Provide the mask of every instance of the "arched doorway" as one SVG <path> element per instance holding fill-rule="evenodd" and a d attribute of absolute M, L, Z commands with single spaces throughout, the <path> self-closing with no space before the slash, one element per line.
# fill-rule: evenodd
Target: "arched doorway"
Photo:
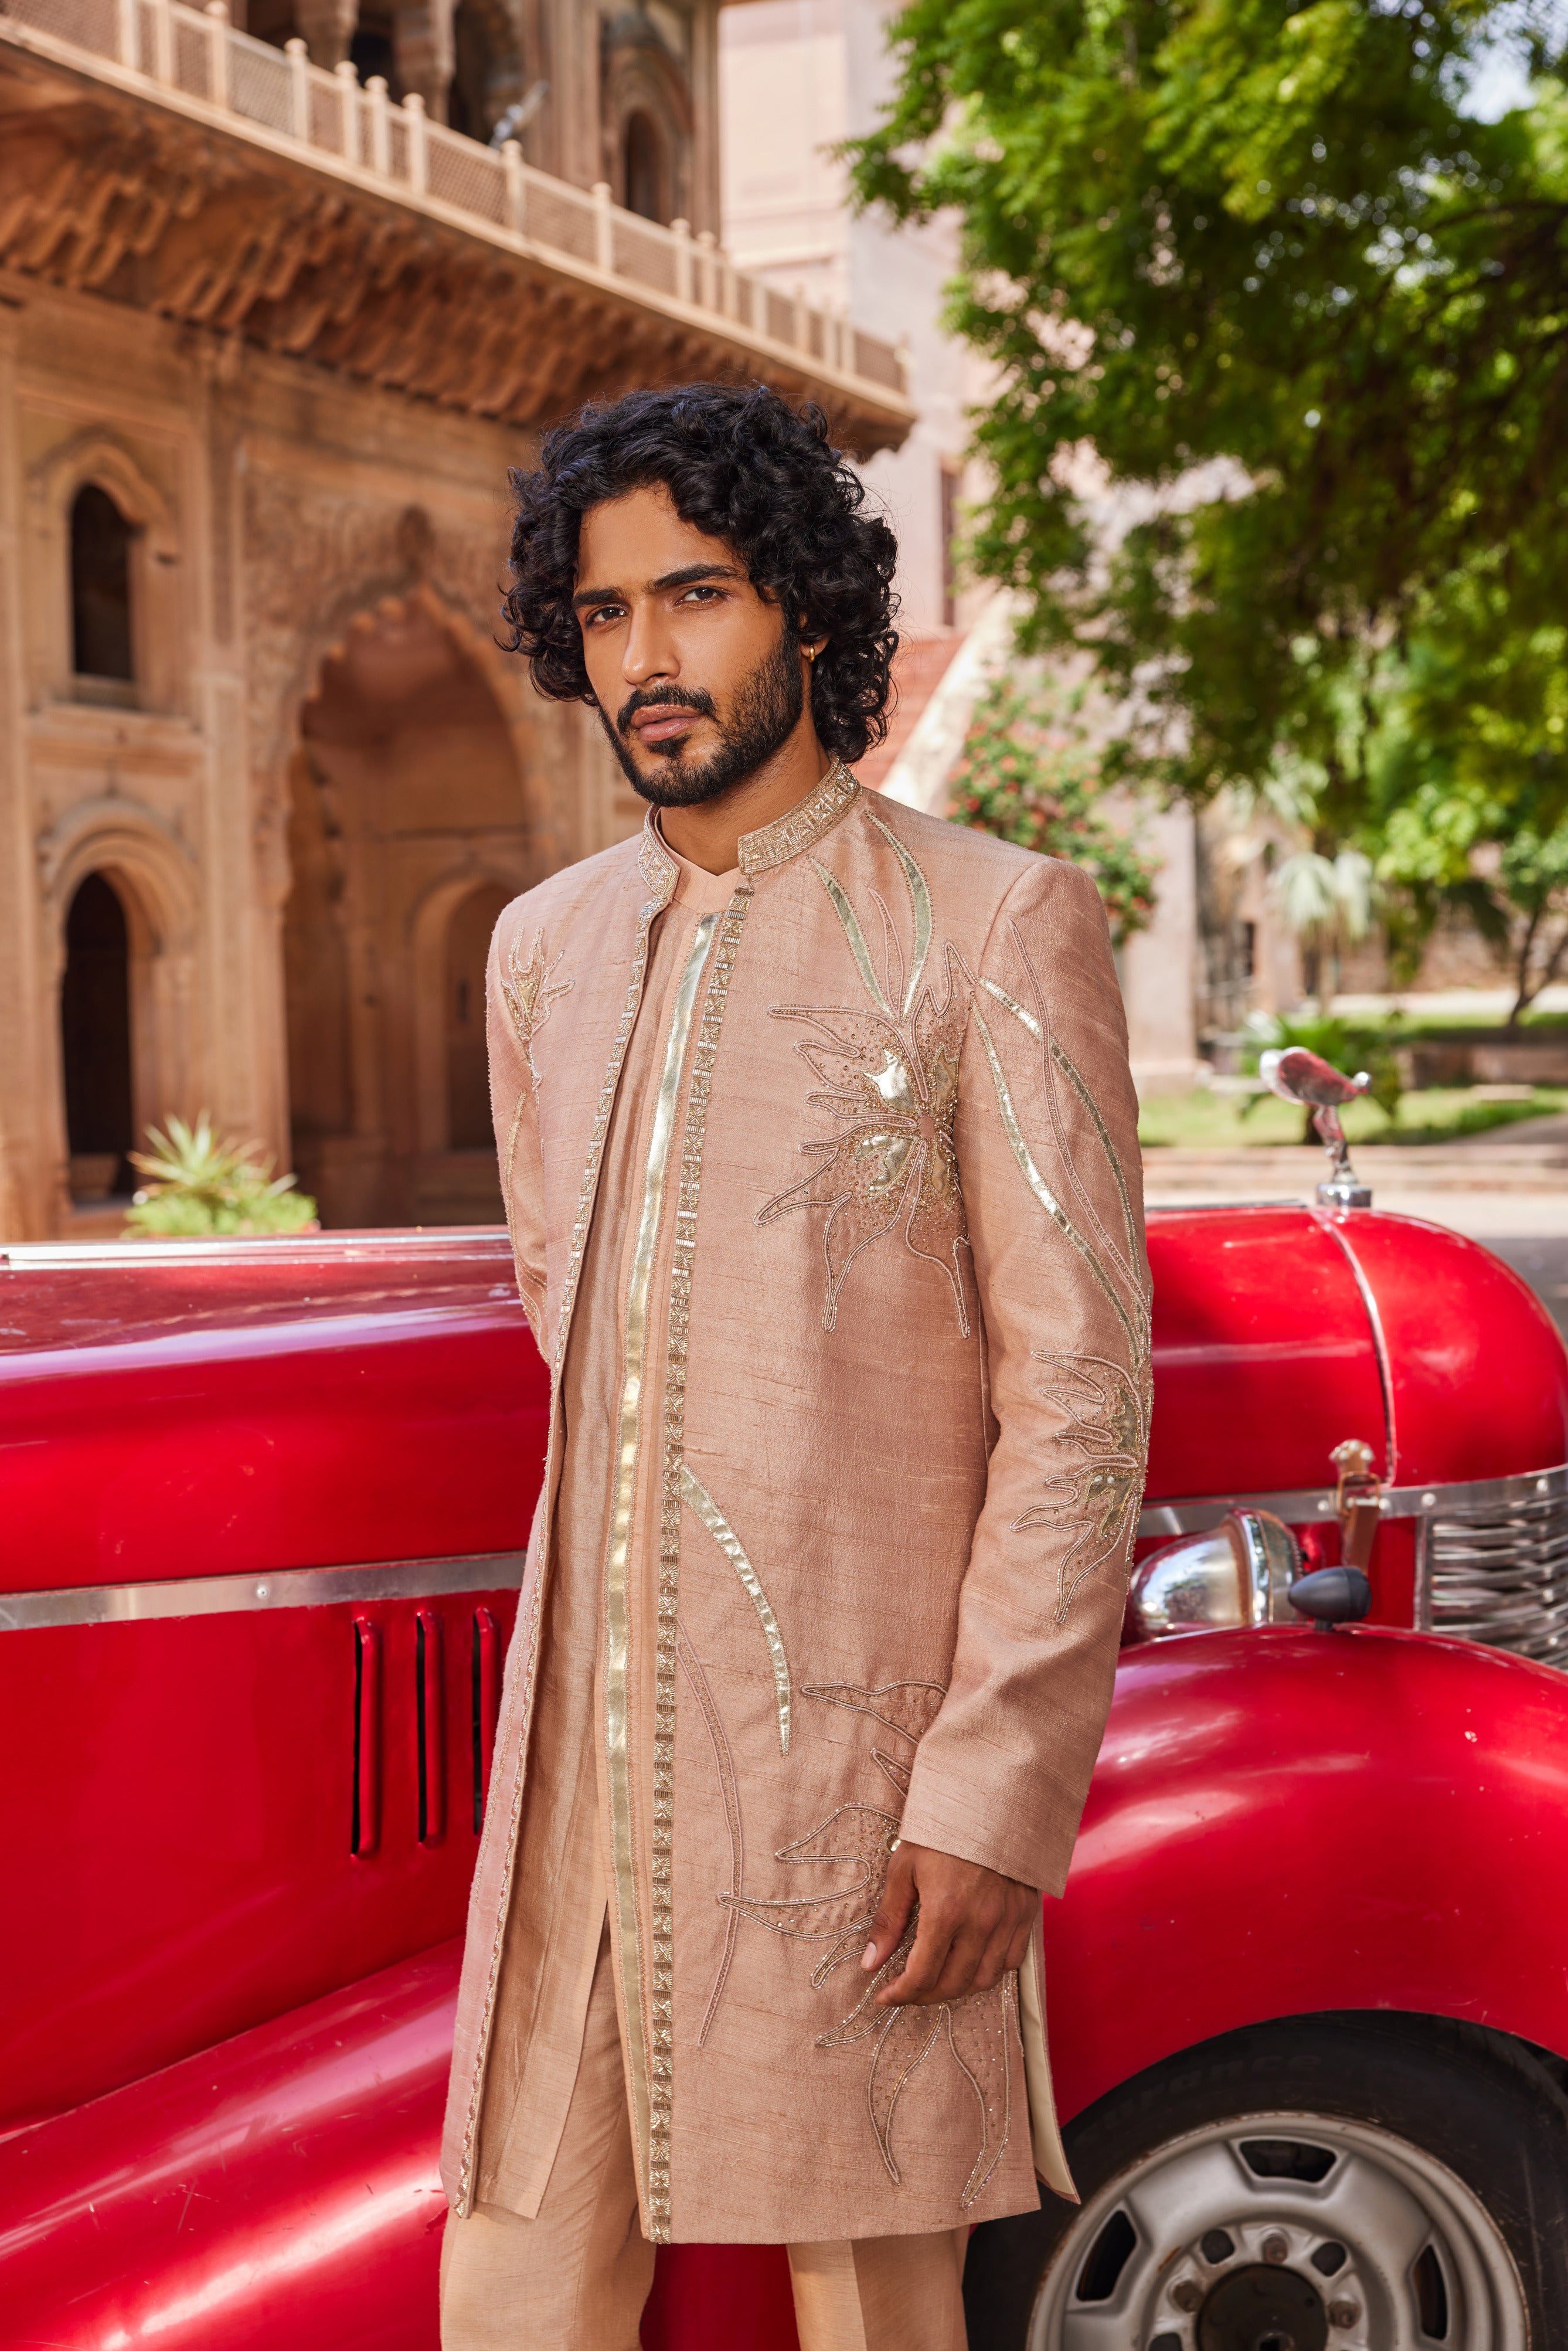
<path fill-rule="evenodd" d="M 291 891 L 284 919 L 293 1163 L 328 1227 L 491 1220 L 500 1216 L 484 1061 L 484 957 L 496 913 L 534 876 L 536 857 L 517 745 L 476 651 L 422 592 L 360 614 L 324 662 L 319 691 L 306 705 L 291 776 Z"/>
<path fill-rule="evenodd" d="M 454 909 L 447 933 L 445 965 L 445 1046 L 448 1144 L 453 1152 L 489 1152 L 493 1144 L 486 1033 L 485 978 L 489 943 L 508 893 L 492 884 L 473 891 Z"/>
<path fill-rule="evenodd" d="M 100 872 L 87 874 L 72 896 L 66 918 L 66 957 L 60 997 L 61 1049 L 72 1198 L 83 1202 L 130 1192 L 134 1181 L 127 1155 L 134 1147 L 130 931 L 124 904 L 111 882 Z"/>
<path fill-rule="evenodd" d="M 625 209 L 652 221 L 666 224 L 669 216 L 665 183 L 666 178 L 664 142 L 655 124 L 648 113 L 639 108 L 628 116 L 623 135 L 623 176 Z"/>

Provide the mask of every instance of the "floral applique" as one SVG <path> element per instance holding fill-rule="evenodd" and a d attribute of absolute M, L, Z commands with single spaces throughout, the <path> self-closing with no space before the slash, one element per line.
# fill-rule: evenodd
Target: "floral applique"
<path fill-rule="evenodd" d="M 523 1051 L 534 1090 L 538 1090 L 538 1077 L 533 1058 L 533 1040 L 548 1020 L 553 1002 L 570 990 L 574 984 L 570 978 L 552 983 L 552 976 L 561 959 L 560 952 L 547 963 L 541 933 L 536 933 L 527 962 L 520 959 L 517 942 L 513 942 L 500 989 Z"/>
<path fill-rule="evenodd" d="M 836 2052 L 871 2042 L 865 2095 L 873 2134 L 889 2179 L 902 2184 L 894 2139 L 894 2116 L 904 2086 L 940 2043 L 969 2084 L 979 2109 L 977 2154 L 958 2204 L 967 2210 L 980 2194 L 1006 2147 L 1010 2123 L 1010 2043 L 1018 2005 L 1015 1975 L 992 1991 L 928 2006 L 882 2009 L 877 1992 L 903 1970 L 915 1938 L 917 1910 L 894 1952 L 868 1980 L 847 2013 L 816 2038 L 819 2049 Z M 841 1805 L 812 1831 L 776 1852 L 776 1860 L 789 1867 L 853 1873 L 824 1891 L 760 1899 L 736 1894 L 718 1897 L 739 1917 L 775 1933 L 827 1946 L 810 1978 L 818 1990 L 841 1967 L 858 1963 L 883 1895 L 890 1855 L 898 1833 L 898 1815 L 875 1804 Z M 873 1750 L 873 1760 L 903 1797 L 907 1792 L 914 1753 L 946 1696 L 941 1685 L 904 1681 L 870 1689 L 848 1684 L 808 1687 L 801 1695 L 867 1716 L 905 1743 L 906 1754 Z"/>
<path fill-rule="evenodd" d="M 836 914 L 873 1008 L 774 1007 L 774 1017 L 808 1024 L 819 1033 L 797 1048 L 825 1090 L 808 1094 L 807 1103 L 834 1122 L 837 1132 L 804 1142 L 801 1152 L 817 1162 L 809 1176 L 777 1195 L 758 1214 L 760 1225 L 796 1210 L 824 1209 L 823 1241 L 828 1277 L 823 1327 L 834 1328 L 840 1294 L 851 1264 L 863 1248 L 901 1228 L 909 1251 L 942 1268 L 952 1283 L 961 1335 L 969 1332 L 963 1259 L 968 1234 L 953 1138 L 961 1048 L 974 986 L 955 948 L 945 951 L 945 993 L 939 1002 L 925 978 L 932 941 L 931 893 L 918 864 L 880 819 L 869 818 L 899 859 L 910 902 L 914 937 L 908 961 L 885 901 L 873 891 L 883 930 L 883 968 L 876 967 L 861 922 L 838 880 L 811 859 Z"/>
<path fill-rule="evenodd" d="M 977 1005 L 973 1017 L 988 1059 L 1007 1141 L 1023 1177 L 1062 1241 L 1075 1249 L 1112 1310 L 1125 1343 L 1124 1359 L 1035 1350 L 1035 1357 L 1053 1375 L 1042 1382 L 1042 1393 L 1063 1417 L 1056 1442 L 1082 1457 L 1071 1468 L 1045 1481 L 1052 1498 L 1013 1520 L 1014 1530 L 1049 1527 L 1072 1535 L 1060 1566 L 1056 1621 L 1063 1622 L 1079 1584 L 1118 1554 L 1127 1555 L 1142 1495 L 1152 1402 L 1151 1304 L 1129 1190 L 1118 1155 L 1086 1081 L 1048 1025 L 1040 986 L 1016 925 L 1009 925 L 1039 1009 L 1032 1013 L 989 977 L 979 985 L 1020 1025 L 1040 1050 L 1042 1091 L 1051 1142 L 1065 1181 L 1058 1192 L 1043 1175 L 1022 1127 L 989 1028 Z M 1118 1232 L 1107 1228 L 1082 1176 L 1069 1141 L 1059 1080 L 1070 1088 L 1096 1140 L 1116 1196 Z"/>

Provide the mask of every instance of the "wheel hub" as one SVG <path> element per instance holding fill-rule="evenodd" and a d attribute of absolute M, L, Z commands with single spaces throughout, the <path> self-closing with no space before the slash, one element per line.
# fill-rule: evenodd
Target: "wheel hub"
<path fill-rule="evenodd" d="M 1197 2315 L 1197 2351 L 1327 2351 L 1330 2326 L 1322 2299 L 1307 2279 L 1290 2270 L 1256 2262 L 1230 2272 L 1207 2294 Z"/>

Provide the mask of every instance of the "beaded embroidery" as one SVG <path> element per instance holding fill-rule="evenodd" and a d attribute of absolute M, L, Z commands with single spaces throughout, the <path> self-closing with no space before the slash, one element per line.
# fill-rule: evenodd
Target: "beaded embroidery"
<path fill-rule="evenodd" d="M 1061 1238 L 1076 1250 L 1115 1315 L 1125 1342 L 1125 1359 L 1119 1363 L 1096 1355 L 1033 1351 L 1051 1375 L 1040 1382 L 1041 1393 L 1061 1417 L 1055 1442 L 1078 1458 L 1045 1482 L 1049 1499 L 1011 1521 L 1014 1531 L 1049 1527 L 1071 1538 L 1059 1563 L 1056 1622 L 1062 1623 L 1082 1581 L 1120 1555 L 1125 1561 L 1141 1499 L 1152 1402 L 1152 1352 L 1149 1295 L 1125 1174 L 1087 1083 L 1050 1028 L 1040 982 L 1016 925 L 1009 928 L 1040 1010 L 1032 1012 L 988 977 L 980 984 L 1040 1050 L 1042 1089 L 1055 1156 L 1081 1207 L 1076 1216 L 1043 1175 L 1021 1125 L 992 1034 L 977 1005 L 972 1015 L 987 1057 L 1009 1145 L 1028 1186 Z M 1076 1165 L 1057 1083 L 1059 1075 L 1071 1087 L 1102 1153 L 1117 1197 L 1122 1232 L 1110 1233 Z"/>
<path fill-rule="evenodd" d="M 872 893 L 883 926 L 883 966 L 878 969 L 858 915 L 838 880 L 813 858 L 873 1008 L 773 1007 L 773 1017 L 808 1024 L 819 1033 L 796 1048 L 826 1091 L 808 1093 L 807 1103 L 836 1123 L 836 1134 L 807 1140 L 800 1149 L 817 1163 L 810 1176 L 768 1200 L 757 1217 L 763 1226 L 793 1210 L 824 1209 L 823 1245 L 828 1278 L 823 1326 L 833 1329 L 842 1286 L 852 1260 L 869 1245 L 901 1227 L 907 1249 L 940 1267 L 952 1283 L 961 1336 L 970 1332 L 963 1259 L 969 1240 L 953 1136 L 961 1050 L 974 985 L 955 948 L 945 951 L 946 989 L 940 1003 L 925 979 L 933 939 L 929 886 L 914 857 L 878 818 L 867 817 L 898 858 L 910 904 L 913 934 L 908 961 L 891 913 L 878 893 Z"/>
<path fill-rule="evenodd" d="M 533 1058 L 533 1040 L 548 1020 L 553 1002 L 571 989 L 574 984 L 570 978 L 551 984 L 551 977 L 561 960 L 562 950 L 552 959 L 546 960 L 542 932 L 536 933 L 527 963 L 520 960 L 517 941 L 513 941 L 500 990 L 520 1043 L 533 1091 L 538 1092 L 538 1075 Z"/>
<path fill-rule="evenodd" d="M 916 1912 L 893 1954 L 870 1979 L 847 2015 L 816 2037 L 819 2049 L 840 2050 L 872 2042 L 866 2089 L 867 2112 L 879 2154 L 893 2184 L 903 2184 L 893 2142 L 893 2121 L 904 2087 L 941 2041 L 970 2085 L 979 2105 L 979 2147 L 958 2205 L 967 2211 L 981 2193 L 1006 2147 L 1010 2126 L 1009 2048 L 1017 2013 L 1016 1974 L 991 1991 L 930 2006 L 881 2009 L 877 1992 L 903 1970 L 915 1942 Z M 810 1833 L 777 1851 L 775 1859 L 789 1867 L 850 1867 L 855 1875 L 824 1893 L 758 1898 L 732 1894 L 718 1898 L 739 1916 L 777 1934 L 829 1946 L 810 1979 L 819 1991 L 839 1967 L 858 1960 L 883 1897 L 899 1817 L 878 1805 L 841 1804 Z M 910 1680 L 873 1687 L 847 1685 L 806 1686 L 802 1695 L 869 1717 L 907 1742 L 910 1760 L 946 1695 L 940 1685 Z M 907 1793 L 911 1762 L 873 1749 L 872 1758 L 902 1795 Z"/>

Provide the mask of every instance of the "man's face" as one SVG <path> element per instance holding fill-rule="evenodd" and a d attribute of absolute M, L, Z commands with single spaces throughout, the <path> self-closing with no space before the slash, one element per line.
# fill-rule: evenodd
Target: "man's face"
<path fill-rule="evenodd" d="M 661 807 L 691 807 L 714 799 L 756 772 L 780 749 L 804 717 L 803 656 L 778 606 L 757 590 L 731 547 L 682 521 L 663 486 L 641 488 L 591 508 L 581 522 L 575 604 L 582 632 L 585 664 L 602 725 L 628 778 L 641 796 Z"/>

